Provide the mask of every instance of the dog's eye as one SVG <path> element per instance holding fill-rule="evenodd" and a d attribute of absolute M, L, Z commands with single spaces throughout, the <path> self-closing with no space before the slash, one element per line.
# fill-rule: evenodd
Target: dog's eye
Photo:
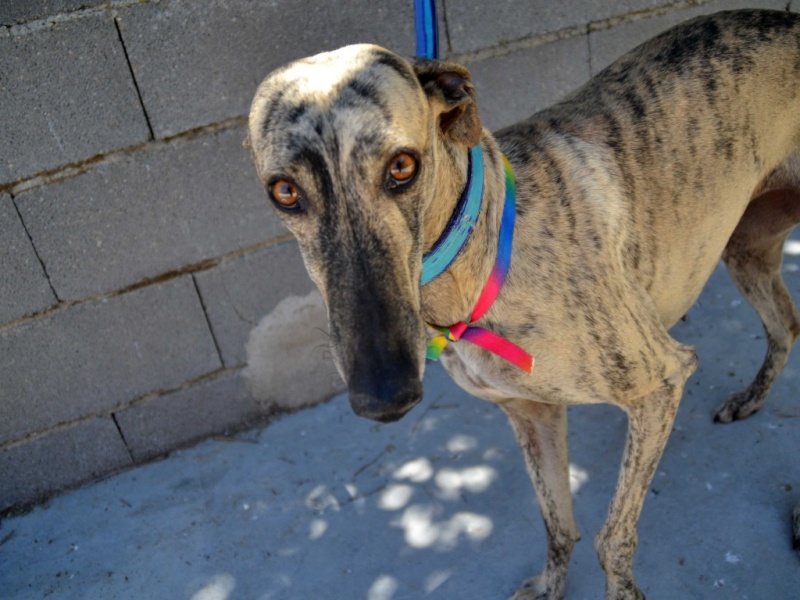
<path fill-rule="evenodd" d="M 300 193 L 298 187 L 290 181 L 283 179 L 279 179 L 269 184 L 269 194 L 271 199 L 279 208 L 293 210 L 299 206 Z"/>
<path fill-rule="evenodd" d="M 402 152 L 395 155 L 389 163 L 387 171 L 387 188 L 392 189 L 411 183 L 417 172 L 417 159 L 412 155 L 406 152 Z"/>

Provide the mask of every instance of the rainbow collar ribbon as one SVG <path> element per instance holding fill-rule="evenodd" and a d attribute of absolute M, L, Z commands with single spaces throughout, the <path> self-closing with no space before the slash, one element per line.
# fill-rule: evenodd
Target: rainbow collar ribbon
<path fill-rule="evenodd" d="M 498 242 L 495 264 L 487 282 L 469 318 L 448 327 L 430 326 L 441 332 L 429 342 L 427 349 L 427 359 L 438 360 L 445 346 L 450 342 L 457 342 L 463 339 L 499 356 L 528 373 L 533 372 L 534 358 L 520 347 L 506 339 L 484 328 L 473 325 L 485 315 L 497 297 L 508 273 L 510 264 L 515 220 L 515 182 L 513 170 L 507 158 L 503 155 L 505 178 L 505 197 Z"/>

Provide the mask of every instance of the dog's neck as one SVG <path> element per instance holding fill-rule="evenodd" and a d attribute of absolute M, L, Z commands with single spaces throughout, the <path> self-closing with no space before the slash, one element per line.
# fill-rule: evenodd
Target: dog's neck
<path fill-rule="evenodd" d="M 495 256 L 494 250 L 486 250 L 496 248 L 504 196 L 504 176 L 501 155 L 495 141 L 487 131 L 481 142 L 484 157 L 484 192 L 481 210 L 473 231 L 459 255 L 446 271 L 424 286 L 421 291 L 422 301 L 421 311 L 424 320 L 439 325 L 447 325 L 465 319 L 472 309 L 493 267 Z M 442 144 L 436 150 L 439 155 L 435 161 L 438 170 L 435 179 L 434 191 L 424 212 L 424 250 L 428 251 L 440 238 L 445 230 L 468 180 L 469 174 L 468 150 L 462 146 L 448 148 Z"/>

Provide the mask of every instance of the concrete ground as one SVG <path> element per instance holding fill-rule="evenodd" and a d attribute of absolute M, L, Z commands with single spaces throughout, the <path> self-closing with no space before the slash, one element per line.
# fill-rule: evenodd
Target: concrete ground
<path fill-rule="evenodd" d="M 316 408 L 282 418 L 266 428 L 206 442 L 165 459 L 66 494 L 25 515 L 5 520 L 0 527 L 0 597 L 8 600 L 57 599 L 325 600 L 503 599 L 544 563 L 545 534 L 523 463 L 506 420 L 497 408 L 457 390 L 437 365 L 426 373 L 426 400 L 399 423 L 381 426 L 352 416 L 344 395 Z M 687 320 L 672 331 L 677 338 L 697 345 L 702 366 L 689 382 L 673 433 L 644 507 L 635 569 L 640 586 L 651 599 L 795 599 L 800 597 L 800 558 L 790 548 L 790 513 L 800 496 L 800 353 L 796 353 L 760 414 L 738 424 L 713 425 L 710 414 L 722 398 L 749 382 L 762 358 L 764 339 L 754 313 L 744 304 L 721 268 Z M 570 409 L 571 458 L 577 521 L 584 537 L 574 552 L 566 596 L 571 599 L 601 599 L 604 582 L 592 546 L 612 493 L 626 428 L 622 413 L 606 405 Z M 793 294 L 800 288 L 796 242 L 787 248 L 786 277 Z"/>

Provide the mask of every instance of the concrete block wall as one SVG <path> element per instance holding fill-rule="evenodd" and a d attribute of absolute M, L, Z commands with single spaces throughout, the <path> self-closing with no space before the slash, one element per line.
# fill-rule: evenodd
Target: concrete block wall
<path fill-rule="evenodd" d="M 295 244 L 268 206 L 242 142 L 250 99 L 262 77 L 289 60 L 355 42 L 376 42 L 407 56 L 414 52 L 413 3 L 364 0 L 333 2 L 306 0 L 8 0 L 0 4 L 0 512 L 163 454 L 180 445 L 260 421 L 277 410 L 313 404 L 329 396 L 339 385 L 325 348 L 324 311 L 303 268 Z M 466 64 L 474 73 L 482 118 L 490 130 L 504 126 L 554 102 L 636 44 L 685 18 L 722 9 L 753 6 L 792 10 L 798 2 L 759 0 L 563 0 L 440 0 L 441 46 L 446 58 Z"/>

